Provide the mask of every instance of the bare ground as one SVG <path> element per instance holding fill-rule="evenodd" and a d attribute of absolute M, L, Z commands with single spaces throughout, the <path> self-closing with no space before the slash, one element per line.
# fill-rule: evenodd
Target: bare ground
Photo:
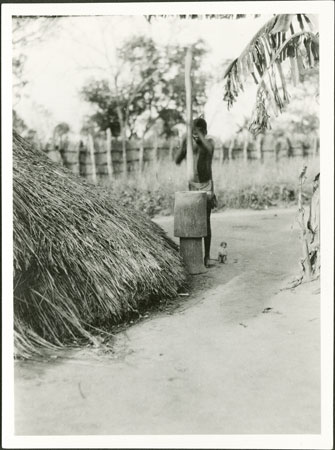
<path fill-rule="evenodd" d="M 212 258 L 220 241 L 228 242 L 228 264 L 212 261 L 213 267 L 205 274 L 193 277 L 191 295 L 165 305 L 164 311 L 147 313 L 147 317 L 115 336 L 113 352 L 105 354 L 93 349 L 67 351 L 45 361 L 17 362 L 15 369 L 15 428 L 18 435 L 201 434 L 320 434 L 320 292 L 318 280 L 292 289 L 282 289 L 299 272 L 300 244 L 294 219 L 295 211 L 282 209 L 258 212 L 236 211 L 213 214 L 212 224 L 213 232 Z M 156 219 L 172 235 L 172 218 Z"/>

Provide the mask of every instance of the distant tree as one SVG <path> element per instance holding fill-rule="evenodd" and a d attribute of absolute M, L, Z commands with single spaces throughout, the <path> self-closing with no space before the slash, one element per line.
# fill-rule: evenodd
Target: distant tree
<path fill-rule="evenodd" d="M 161 96 L 154 99 L 154 108 L 155 115 L 152 119 L 161 119 L 163 123 L 163 135 L 168 137 L 174 134 L 174 126 L 185 123 L 185 115 L 186 105 L 184 73 L 185 56 L 187 48 L 184 46 L 175 46 L 166 48 L 167 58 L 167 65 L 171 68 L 167 74 L 163 74 L 161 82 L 162 89 Z M 203 71 L 203 59 L 207 51 L 205 44 L 203 40 L 198 40 L 193 47 L 192 79 L 193 83 L 193 98 L 192 99 L 193 115 L 198 115 L 203 112 L 203 108 L 207 100 L 206 89 L 212 78 L 210 74 Z M 148 125 L 150 126 L 150 120 Z"/>
<path fill-rule="evenodd" d="M 84 86 L 81 92 L 84 99 L 96 106 L 97 110 L 92 117 L 97 123 L 102 130 L 109 128 L 114 136 L 120 134 L 122 139 L 122 148 L 124 172 L 126 174 L 127 170 L 126 147 L 126 138 L 134 133 L 134 124 L 135 118 L 142 114 L 146 106 L 146 100 L 144 97 L 144 91 L 152 91 L 157 81 L 157 75 L 161 66 L 159 53 L 156 48 L 152 39 L 144 37 L 132 37 L 117 51 L 117 63 L 114 65 L 110 64 L 107 53 L 106 58 L 109 64 L 108 78 L 96 81 L 96 80 L 91 81 L 88 85 Z"/>
<path fill-rule="evenodd" d="M 56 26 L 59 20 L 59 17 L 46 16 L 12 16 L 12 43 L 13 53 L 12 62 L 13 84 L 14 98 L 17 103 L 22 95 L 22 90 L 27 83 L 28 82 L 25 77 L 25 66 L 27 59 L 26 50 L 33 45 L 41 42 L 56 30 Z"/>
<path fill-rule="evenodd" d="M 14 109 L 12 112 L 12 125 L 14 129 L 28 141 L 32 144 L 33 144 L 38 148 L 42 149 L 42 143 L 38 134 L 37 130 L 28 127 L 26 123 L 24 121 Z"/>
<path fill-rule="evenodd" d="M 126 174 L 126 139 L 135 136 L 144 137 L 159 119 L 163 124 L 162 133 L 168 136 L 172 134 L 172 128 L 177 124 L 183 122 L 183 112 L 185 108 L 184 79 L 184 64 L 185 48 L 177 46 L 158 47 L 152 39 L 145 36 L 134 36 L 123 43 L 116 53 L 117 57 L 115 65 L 109 64 L 108 76 L 100 80 L 92 80 L 82 88 L 81 92 L 84 99 L 95 106 L 96 111 L 90 118 L 98 124 L 101 130 L 110 129 L 113 136 L 121 136 L 124 170 Z M 205 77 L 200 70 L 202 58 L 206 51 L 203 41 L 198 41 L 195 46 L 195 54 L 194 75 L 197 95 L 194 100 L 194 107 L 199 109 L 205 102 Z M 139 126 L 145 124 L 141 131 Z M 106 61 L 110 60 L 106 54 Z"/>
<path fill-rule="evenodd" d="M 128 138 L 138 134 L 138 122 L 146 123 L 141 135 L 146 134 L 159 119 L 163 124 L 163 134 L 169 136 L 173 134 L 173 127 L 177 124 L 184 122 L 185 99 L 184 84 L 184 66 L 185 48 L 177 46 L 167 46 L 163 48 L 158 48 L 151 38 L 137 37 L 126 41 L 119 51 L 120 69 L 114 77 L 114 84 L 107 80 L 95 80 L 88 83 L 81 91 L 84 99 L 95 105 L 98 109 L 91 117 L 99 126 L 103 130 L 110 127 L 113 136 L 121 135 L 124 128 Z M 198 41 L 195 46 L 194 77 L 194 107 L 195 113 L 200 112 L 206 100 L 205 91 L 208 78 L 201 71 L 202 59 L 206 52 L 203 41 Z M 124 76 L 121 84 L 120 79 L 123 74 L 129 74 Z"/>
<path fill-rule="evenodd" d="M 83 127 L 84 133 L 88 124 L 91 129 L 93 121 L 101 130 L 110 129 L 113 136 L 116 137 L 120 136 L 121 130 L 119 117 L 117 112 L 117 108 L 121 108 L 121 115 L 126 107 L 126 99 L 118 98 L 110 84 L 107 80 L 93 80 L 84 86 L 81 92 L 84 99 L 94 105 L 98 110 L 90 116 L 88 122 Z M 133 130 L 132 130 L 128 122 L 128 131 L 131 135 Z M 129 114 L 127 114 L 127 119 L 129 123 Z"/>
<path fill-rule="evenodd" d="M 14 109 L 12 111 L 12 118 L 13 128 L 21 135 L 25 134 L 24 133 L 28 128 L 25 122 L 24 121 Z"/>
<path fill-rule="evenodd" d="M 313 71 L 305 76 L 304 82 L 291 89 L 291 100 L 286 106 L 282 114 L 271 124 L 271 128 L 264 131 L 264 134 L 271 136 L 276 148 L 281 152 L 285 151 L 288 156 L 293 155 L 293 147 L 302 145 L 308 154 L 316 155 L 318 149 L 319 135 L 319 107 L 316 98 L 318 94 L 319 86 L 319 79 L 318 72 Z M 250 117 L 246 126 L 249 127 L 251 118 Z M 288 75 L 286 78 L 288 83 L 289 83 Z"/>
<path fill-rule="evenodd" d="M 69 133 L 70 129 L 70 126 L 65 122 L 60 122 L 54 129 L 54 130 L 53 134 L 55 139 L 62 140 L 62 139 L 65 135 Z"/>
<path fill-rule="evenodd" d="M 27 83 L 27 80 L 23 78 L 25 77 L 23 76 L 24 70 L 24 65 L 26 60 L 26 56 L 22 54 L 17 55 L 19 56 L 14 56 L 12 60 L 13 87 L 14 95 L 15 102 L 16 100 L 17 102 L 21 95 L 21 91 Z"/>
<path fill-rule="evenodd" d="M 176 125 L 180 124 L 185 123 L 184 113 L 176 108 L 164 108 L 157 113 L 162 122 L 162 135 L 168 138 L 174 136 L 178 133 L 176 127 Z"/>
<path fill-rule="evenodd" d="M 80 134 L 86 136 L 90 134 L 93 136 L 98 133 L 100 129 L 95 120 L 92 120 L 92 117 L 88 116 L 86 117 L 85 117 L 81 128 L 80 130 Z"/>

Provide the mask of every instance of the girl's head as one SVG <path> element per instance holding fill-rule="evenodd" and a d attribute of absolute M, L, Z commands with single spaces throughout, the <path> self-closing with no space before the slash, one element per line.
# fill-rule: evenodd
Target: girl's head
<path fill-rule="evenodd" d="M 193 127 L 195 132 L 198 129 L 202 134 L 206 135 L 207 133 L 207 124 L 205 120 L 201 116 L 193 121 Z"/>

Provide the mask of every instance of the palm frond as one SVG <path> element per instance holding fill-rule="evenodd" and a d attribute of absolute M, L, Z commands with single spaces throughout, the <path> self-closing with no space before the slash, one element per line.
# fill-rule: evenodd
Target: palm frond
<path fill-rule="evenodd" d="M 226 70 L 224 76 L 226 80 L 225 85 L 224 101 L 226 101 L 229 109 L 237 99 L 238 95 L 243 89 L 243 84 L 251 75 L 258 87 L 256 99 L 256 104 L 250 129 L 255 135 L 269 127 L 269 116 L 268 111 L 271 109 L 275 115 L 282 112 L 289 99 L 284 72 L 284 62 L 289 59 L 291 77 L 294 85 L 302 82 L 307 71 L 317 65 L 319 60 L 319 40 L 318 33 L 314 33 L 311 19 L 305 14 L 282 14 L 271 18 L 256 34 L 239 57 L 232 61 Z"/>

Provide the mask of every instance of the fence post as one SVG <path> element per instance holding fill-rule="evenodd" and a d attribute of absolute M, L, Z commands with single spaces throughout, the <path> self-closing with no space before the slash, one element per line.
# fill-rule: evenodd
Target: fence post
<path fill-rule="evenodd" d="M 229 148 L 228 151 L 228 157 L 229 161 L 232 160 L 233 152 L 233 150 L 235 142 L 235 138 L 232 138 L 230 142 Z"/>
<path fill-rule="evenodd" d="M 274 148 L 275 154 L 275 161 L 278 162 L 279 160 L 279 155 L 281 151 L 281 147 L 282 147 L 281 141 L 280 141 L 275 144 L 275 150 Z"/>
<path fill-rule="evenodd" d="M 89 134 L 88 137 L 88 144 L 90 155 L 92 167 L 92 177 L 93 183 L 97 183 L 96 165 L 95 163 L 94 144 L 93 138 L 91 134 Z"/>
<path fill-rule="evenodd" d="M 112 156 L 111 157 L 112 147 L 111 130 L 108 128 L 107 127 L 106 133 L 106 137 L 107 155 L 106 153 L 107 159 L 107 170 L 109 179 L 112 180 L 113 175 Z"/>
<path fill-rule="evenodd" d="M 263 156 L 262 139 L 262 135 L 260 134 L 258 134 L 256 140 L 256 145 L 257 153 L 256 151 L 257 157 L 257 159 L 262 160 L 263 160 Z"/>
<path fill-rule="evenodd" d="M 86 178 L 86 161 L 87 147 L 86 149 L 82 140 L 80 140 L 79 145 L 79 175 L 84 177 Z"/>
<path fill-rule="evenodd" d="M 126 139 L 125 132 L 123 132 L 122 137 L 122 152 L 123 170 L 123 176 L 126 177 L 127 177 L 128 168 L 127 157 L 127 143 Z"/>
<path fill-rule="evenodd" d="M 318 145 L 318 138 L 316 134 L 314 134 L 313 137 L 313 142 L 312 155 L 314 159 L 315 159 L 317 155 Z"/>
<path fill-rule="evenodd" d="M 219 159 L 219 164 L 221 165 L 223 164 L 224 156 L 224 145 L 222 144 L 220 148 Z"/>
<path fill-rule="evenodd" d="M 154 153 L 153 157 L 154 161 L 154 166 L 157 167 L 158 155 L 158 137 L 157 132 L 155 132 L 154 137 Z"/>
<path fill-rule="evenodd" d="M 142 137 L 140 141 L 139 154 L 139 167 L 140 173 L 142 173 L 144 168 L 144 137 Z"/>
<path fill-rule="evenodd" d="M 174 142 L 172 138 L 170 136 L 169 143 L 169 160 L 172 161 L 173 159 L 173 154 Z"/>
<path fill-rule="evenodd" d="M 293 156 L 293 149 L 292 144 L 289 138 L 288 137 L 286 138 L 287 144 L 287 157 L 290 158 Z"/>
<path fill-rule="evenodd" d="M 248 147 L 249 141 L 246 130 L 244 133 L 243 150 L 243 157 L 244 163 L 247 163 L 248 155 Z"/>

